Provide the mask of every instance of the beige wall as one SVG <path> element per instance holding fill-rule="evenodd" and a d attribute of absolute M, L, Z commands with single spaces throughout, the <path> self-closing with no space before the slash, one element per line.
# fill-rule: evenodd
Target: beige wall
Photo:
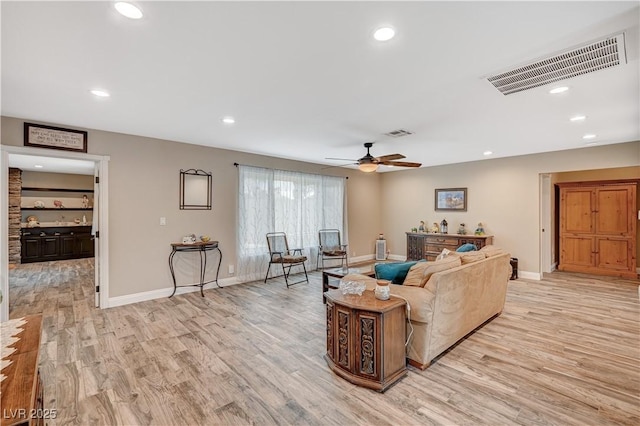
<path fill-rule="evenodd" d="M 190 233 L 207 234 L 220 241 L 224 255 L 221 278 L 228 277 L 227 265 L 236 263 L 236 239 L 237 171 L 235 163 L 348 177 L 348 219 L 350 255 L 360 256 L 374 253 L 374 240 L 380 232 L 385 234 L 391 254 L 406 255 L 405 232 L 423 220 L 428 224 L 446 218 L 453 233 L 461 221 L 472 231 L 480 220 L 488 233 L 495 235 L 495 242 L 520 259 L 519 270 L 539 272 L 539 174 L 637 166 L 640 162 L 640 142 L 604 146 L 395 172 L 382 174 L 365 174 L 355 170 L 339 168 L 321 170 L 325 166 L 258 155 L 89 129 L 88 146 L 90 154 L 109 155 L 110 279 L 110 296 L 114 297 L 170 287 L 171 283 L 167 262 L 169 244 Z M 180 168 L 199 168 L 213 173 L 213 209 L 209 211 L 181 211 L 178 207 L 178 180 Z M 468 187 L 468 211 L 457 213 L 434 212 L 434 188 Z M 2 117 L 2 144 L 22 146 L 23 119 Z M 159 226 L 159 217 L 167 217 L 167 226 Z M 63 123 L 50 124 L 74 128 Z"/>
<path fill-rule="evenodd" d="M 171 280 L 167 262 L 171 242 L 179 241 L 183 235 L 193 233 L 197 235 L 206 234 L 219 241 L 224 258 L 220 278 L 228 278 L 227 265 L 236 265 L 236 217 L 238 172 L 235 163 L 338 176 L 348 176 L 348 206 L 349 250 L 358 256 L 373 253 L 374 240 L 380 231 L 381 223 L 378 201 L 380 190 L 380 176 L 343 168 L 321 169 L 326 166 L 168 141 L 88 129 L 88 133 L 88 150 L 90 154 L 109 155 L 110 297 L 120 296 L 171 287 Z M 183 211 L 178 209 L 179 173 L 181 169 L 198 168 L 213 173 L 213 210 Z M 23 119 L 2 117 L 2 144 L 22 146 Z M 159 217 L 166 217 L 167 226 L 159 226 Z M 48 124 L 77 128 L 59 123 Z"/>
<path fill-rule="evenodd" d="M 495 244 L 505 248 L 515 257 L 519 257 L 519 270 L 538 273 L 540 269 L 539 255 L 540 251 L 540 216 L 539 212 L 540 174 L 548 173 L 610 168 L 637 167 L 640 163 L 640 142 L 620 144 L 473 162 L 388 173 L 382 176 L 381 204 L 383 229 L 392 253 L 406 255 L 406 232 L 423 220 L 428 224 L 447 219 L 451 232 L 455 232 L 460 222 L 464 222 L 471 232 L 479 222 L 483 222 L 487 234 L 495 235 Z M 464 212 L 434 212 L 434 188 L 464 187 L 468 188 L 468 210 Z"/>

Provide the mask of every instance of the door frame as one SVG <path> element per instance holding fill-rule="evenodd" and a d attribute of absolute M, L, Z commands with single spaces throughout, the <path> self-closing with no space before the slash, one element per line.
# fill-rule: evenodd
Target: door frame
<path fill-rule="evenodd" d="M 552 236 L 553 232 L 551 224 L 552 209 L 551 200 L 552 195 L 551 192 L 552 187 L 551 182 L 551 174 L 547 173 L 540 173 L 540 201 L 539 205 L 540 223 L 540 255 L 539 253 L 541 279 L 543 273 L 547 273 L 552 272 L 552 260 L 551 256 L 552 248 Z"/>
<path fill-rule="evenodd" d="M 98 254 L 95 260 L 97 264 L 100 289 L 99 301 L 102 308 L 108 307 L 109 281 L 109 260 L 108 201 L 108 166 L 109 156 L 70 152 L 66 152 L 47 149 L 6 145 L 0 145 L 0 205 L 8 207 L 8 180 L 9 158 L 11 154 L 29 155 L 45 157 L 93 161 L 99 171 L 100 181 L 100 191 L 98 195 L 98 226 L 100 233 L 96 241 Z M 0 208 L 0 290 L 2 291 L 3 299 L 0 305 L 0 322 L 7 321 L 9 317 L 9 291 L 8 278 L 9 274 L 8 261 L 8 208 Z"/>

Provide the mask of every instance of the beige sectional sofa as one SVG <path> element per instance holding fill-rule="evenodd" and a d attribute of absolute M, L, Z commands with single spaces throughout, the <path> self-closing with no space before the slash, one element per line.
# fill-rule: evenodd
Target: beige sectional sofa
<path fill-rule="evenodd" d="M 410 307 L 410 322 L 413 329 L 407 349 L 407 356 L 411 365 L 424 369 L 428 367 L 432 360 L 482 324 L 501 313 L 505 302 L 508 281 L 510 276 L 510 255 L 501 249 L 492 246 L 488 246 L 479 251 L 467 253 L 451 253 L 446 258 L 433 262 L 419 262 L 411 268 L 403 285 L 390 284 L 391 294 L 406 299 Z M 369 291 L 376 287 L 376 279 L 352 273 L 346 276 L 344 280 L 365 282 Z M 407 323 L 407 336 L 411 331 L 411 327 Z"/>

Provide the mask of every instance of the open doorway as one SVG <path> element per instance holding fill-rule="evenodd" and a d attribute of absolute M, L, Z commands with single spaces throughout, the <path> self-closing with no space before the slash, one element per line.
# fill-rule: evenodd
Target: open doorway
<path fill-rule="evenodd" d="M 20 210 L 20 233 L 26 230 L 35 237 L 30 241 L 31 255 L 50 255 L 52 261 L 43 262 L 33 258 L 16 268 L 9 268 L 9 255 L 15 261 L 15 254 L 10 249 L 10 239 L 15 248 L 16 235 L 10 236 L 9 217 L 8 208 L 0 212 L 2 250 L 0 250 L 1 276 L 0 288 L 4 298 L 1 306 L 0 321 L 9 319 L 9 307 L 12 302 L 9 286 L 9 278 L 13 271 L 14 282 L 30 282 L 29 274 L 36 274 L 32 279 L 42 279 L 43 275 L 57 283 L 65 279 L 70 271 L 77 275 L 79 268 L 84 279 L 81 291 L 92 300 L 88 303 L 97 307 L 108 307 L 108 265 L 107 200 L 108 190 L 107 167 L 109 158 L 104 156 L 20 147 L 2 146 L 1 188 L 3 205 L 8 205 L 10 167 L 30 172 L 27 195 L 31 196 L 27 202 L 30 215 L 25 214 Z M 33 180 L 39 170 L 50 174 L 41 178 L 53 179 L 75 174 L 84 176 L 82 185 L 69 188 L 55 182 L 43 183 Z M 37 221 L 31 229 L 27 228 L 27 218 Z M 18 301 L 23 304 L 31 297 L 35 298 L 35 292 Z M 24 246 L 20 235 L 20 253 Z M 38 226 L 44 224 L 46 228 Z"/>

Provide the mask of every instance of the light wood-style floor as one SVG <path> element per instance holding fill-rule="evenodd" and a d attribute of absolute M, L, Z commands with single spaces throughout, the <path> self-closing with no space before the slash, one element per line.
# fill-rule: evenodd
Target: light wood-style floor
<path fill-rule="evenodd" d="M 11 318 L 42 312 L 44 317 L 41 362 L 45 391 L 45 407 L 58 409 L 58 418 L 48 424 L 115 425 L 153 424 L 262 425 L 280 424 L 323 425 L 476 425 L 567 425 L 640 424 L 640 310 L 637 281 L 553 272 L 542 281 L 510 281 L 505 312 L 446 353 L 424 372 L 411 368 L 407 376 L 383 394 L 354 386 L 330 372 L 322 356 L 325 351 L 325 311 L 321 299 L 321 274 L 311 273 L 311 284 L 300 284 L 288 289 L 277 279 L 204 291 L 206 298 L 194 293 L 103 310 L 92 308 L 92 260 L 78 260 L 24 265 L 10 272 Z"/>

